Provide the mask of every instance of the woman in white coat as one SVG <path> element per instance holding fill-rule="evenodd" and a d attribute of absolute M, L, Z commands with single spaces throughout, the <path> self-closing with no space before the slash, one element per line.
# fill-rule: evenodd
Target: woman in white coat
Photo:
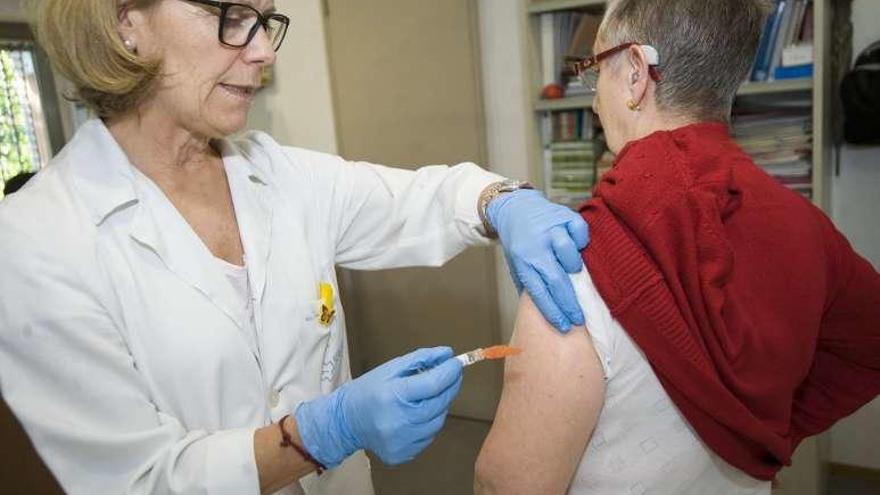
<path fill-rule="evenodd" d="M 586 225 L 573 212 L 547 202 L 539 194 L 469 164 L 404 171 L 279 145 L 263 132 L 234 140 L 226 138 L 242 129 L 263 68 L 272 64 L 289 22 L 269 0 L 242 0 L 237 4 L 204 0 L 43 0 L 35 3 L 36 29 L 53 62 L 101 117 L 84 125 L 62 152 L 22 191 L 4 201 L 0 211 L 0 380 L 3 396 L 59 482 L 70 493 L 262 493 L 372 494 L 365 448 L 392 464 L 408 461 L 426 447 L 441 427 L 461 381 L 461 368 L 448 348 L 422 349 L 385 364 L 351 382 L 344 325 L 334 268 L 370 269 L 441 264 L 468 246 L 485 243 L 498 232 L 518 283 L 530 292 L 550 321 L 562 330 L 584 321 L 565 273 L 580 270 L 579 250 L 587 243 Z"/>

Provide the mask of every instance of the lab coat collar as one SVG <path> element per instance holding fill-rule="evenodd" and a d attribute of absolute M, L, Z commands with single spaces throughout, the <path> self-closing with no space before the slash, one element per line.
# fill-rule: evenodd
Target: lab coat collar
<path fill-rule="evenodd" d="M 227 165 L 227 175 L 230 171 L 230 162 L 234 162 L 234 169 L 236 175 L 245 177 L 252 183 L 266 186 L 271 184 L 271 176 L 263 170 L 268 168 L 268 164 L 262 163 L 269 159 L 261 153 L 256 152 L 249 146 L 238 146 L 235 141 L 228 139 L 219 139 L 214 143 L 221 155 L 225 164 Z M 247 144 L 251 143 L 246 134 L 241 142 Z M 260 166 L 256 165 L 259 162 Z"/>
<path fill-rule="evenodd" d="M 248 316 L 241 303 L 222 271 L 217 269 L 217 260 L 158 186 L 139 171 L 133 169 L 138 197 L 144 202 L 137 208 L 129 233 L 136 240 L 152 248 L 171 271 L 204 294 L 236 323 L 240 330 L 246 330 L 245 320 Z M 244 252 L 254 305 L 260 303 L 265 283 L 270 244 L 272 211 L 268 201 L 269 188 L 250 162 L 231 141 L 221 140 L 217 143 L 224 164 Z M 246 336 L 253 348 L 254 342 Z"/>
<path fill-rule="evenodd" d="M 133 185 L 133 170 L 128 158 L 101 120 L 93 119 L 83 124 L 69 144 L 58 158 L 70 163 L 74 183 L 81 193 L 81 197 L 95 225 L 99 225 L 111 214 L 137 202 L 137 198 Z"/>
<path fill-rule="evenodd" d="M 135 168 L 102 121 L 96 119 L 84 123 L 64 152 L 73 174 L 73 180 L 95 224 L 99 225 L 112 215 L 137 204 L 129 232 L 134 239 L 152 249 L 172 272 L 205 295 L 242 329 L 247 316 L 240 306 L 237 296 L 221 271 L 211 265 L 218 262 L 157 185 Z M 241 149 L 229 140 L 217 141 L 227 175 L 243 244 L 254 299 L 260 300 L 266 280 L 266 270 L 270 244 L 272 211 L 267 200 L 269 176 L 252 163 L 260 156 L 246 157 Z"/>
<path fill-rule="evenodd" d="M 134 168 L 125 153 L 100 119 L 92 119 L 83 124 L 59 158 L 64 158 L 70 163 L 76 185 L 82 192 L 82 197 L 94 223 L 99 225 L 111 214 L 133 204 L 138 201 L 133 185 L 134 177 Z M 266 186 L 270 184 L 269 175 L 246 159 L 242 150 L 229 140 L 221 139 L 216 142 L 223 158 L 228 176 L 230 172 L 229 162 L 234 162 L 237 175 L 244 173 L 250 182 Z"/>
<path fill-rule="evenodd" d="M 164 265 L 179 278 L 200 292 L 229 317 L 240 330 L 244 329 L 245 309 L 222 270 L 218 268 L 219 262 L 157 185 L 139 172 L 135 172 L 137 179 L 136 190 L 142 202 L 135 211 L 130 227 L 129 233 L 133 240 L 150 249 L 159 257 Z"/>

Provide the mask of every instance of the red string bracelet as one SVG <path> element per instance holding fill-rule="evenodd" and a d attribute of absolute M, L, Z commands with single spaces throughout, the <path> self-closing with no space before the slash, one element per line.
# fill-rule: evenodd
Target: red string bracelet
<path fill-rule="evenodd" d="M 289 413 L 280 419 L 279 423 L 278 423 L 282 438 L 280 445 L 282 447 L 292 447 L 308 462 L 315 466 L 317 474 L 320 475 L 326 470 L 325 466 L 314 458 L 303 448 L 293 442 L 291 436 L 284 428 L 284 421 L 290 417 Z"/>

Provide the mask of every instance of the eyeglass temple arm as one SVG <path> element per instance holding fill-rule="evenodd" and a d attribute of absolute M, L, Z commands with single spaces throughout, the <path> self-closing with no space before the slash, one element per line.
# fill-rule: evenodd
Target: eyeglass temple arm
<path fill-rule="evenodd" d="M 660 74 L 657 68 L 660 64 L 660 59 L 659 54 L 653 46 L 649 45 L 638 45 L 642 50 L 649 65 L 648 69 L 649 75 L 655 82 L 660 82 L 661 78 Z M 571 63 L 576 72 L 580 72 L 583 68 L 586 65 L 593 60 L 596 56 L 584 57 L 566 56 L 564 61 Z"/>

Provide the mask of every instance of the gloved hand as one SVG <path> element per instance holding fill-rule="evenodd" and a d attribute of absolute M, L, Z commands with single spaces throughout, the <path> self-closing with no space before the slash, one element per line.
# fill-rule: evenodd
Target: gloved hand
<path fill-rule="evenodd" d="M 421 349 L 394 359 L 349 382 L 330 394 L 299 405 L 295 412 L 297 427 L 306 450 L 317 460 L 328 468 L 335 467 L 357 450 L 366 449 L 376 454 L 385 464 L 394 465 L 409 461 L 428 446 L 444 424 L 450 403 L 458 394 L 462 379 L 462 364 L 456 359 L 452 359 L 452 350 L 447 347 Z"/>
<path fill-rule="evenodd" d="M 570 209 L 547 200 L 539 191 L 523 189 L 501 195 L 489 203 L 486 212 L 489 221 L 498 233 L 500 241 L 504 249 L 511 275 L 519 291 L 525 288 L 544 317 L 559 330 L 566 332 L 574 325 L 585 325 L 585 320 L 570 280 L 566 273 L 577 273 L 584 267 L 580 252 L 589 242 L 588 226 L 581 216 Z"/>

